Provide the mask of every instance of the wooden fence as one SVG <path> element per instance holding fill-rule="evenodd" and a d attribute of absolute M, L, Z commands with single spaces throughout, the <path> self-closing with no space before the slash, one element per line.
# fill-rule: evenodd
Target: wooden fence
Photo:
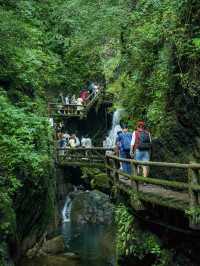
<path fill-rule="evenodd" d="M 125 190 L 133 189 L 141 200 L 168 207 L 182 210 L 185 212 L 192 211 L 194 216 L 196 210 L 198 216 L 198 209 L 200 206 L 200 183 L 199 177 L 200 164 L 194 163 L 185 164 L 177 163 L 155 162 L 142 162 L 129 159 L 125 159 L 112 155 L 106 154 L 106 165 L 107 173 L 113 182 L 115 184 Z M 175 169 L 183 169 L 187 170 L 187 176 L 186 181 L 182 180 L 168 180 L 164 177 L 157 178 L 149 177 L 138 176 L 138 167 L 142 166 L 155 167 L 161 167 Z M 132 170 L 130 175 L 126 173 L 119 169 L 120 163 L 126 163 L 130 164 Z M 194 229 L 200 229 L 200 225 L 195 223 L 194 220 L 195 217 L 190 217 L 190 227 Z"/>
<path fill-rule="evenodd" d="M 79 166 L 83 165 L 87 166 L 91 165 L 96 166 L 105 167 L 105 156 L 107 152 L 114 150 L 110 148 L 97 147 L 85 148 L 81 147 L 73 148 L 66 147 L 68 148 L 61 149 L 57 149 L 57 160 L 60 165 L 68 165 L 75 166 L 75 165 Z"/>

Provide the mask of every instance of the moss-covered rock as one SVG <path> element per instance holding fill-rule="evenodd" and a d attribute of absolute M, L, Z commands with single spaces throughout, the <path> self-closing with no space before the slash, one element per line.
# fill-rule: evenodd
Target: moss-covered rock
<path fill-rule="evenodd" d="M 64 240 L 62 236 L 58 236 L 54 238 L 46 241 L 43 245 L 42 248 L 43 251 L 48 254 L 53 254 L 51 255 L 56 254 L 63 253 L 65 248 Z"/>
<path fill-rule="evenodd" d="M 100 191 L 95 190 L 93 191 L 79 192 L 74 194 L 74 198 L 72 202 L 72 206 L 71 215 L 72 222 L 76 223 L 85 224 L 83 223 L 104 224 L 108 224 L 112 223 L 113 219 L 114 210 L 114 206 L 110 201 L 108 196 Z"/>

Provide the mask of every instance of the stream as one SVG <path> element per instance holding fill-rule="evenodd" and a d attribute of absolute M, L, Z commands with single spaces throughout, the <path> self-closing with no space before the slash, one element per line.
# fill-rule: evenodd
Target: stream
<path fill-rule="evenodd" d="M 70 218 L 73 201 L 72 202 L 68 196 L 62 211 L 62 216 L 63 222 L 61 228 L 61 232 L 64 238 L 66 250 L 66 252 L 71 252 L 80 255 L 80 266 L 115 266 L 115 249 L 114 245 L 115 235 L 115 229 L 113 225 L 101 224 L 96 223 L 94 224 L 86 223 L 88 224 L 81 224 L 73 223 Z"/>
<path fill-rule="evenodd" d="M 69 196 L 66 197 L 63 208 L 60 212 L 61 216 L 61 222 L 57 231 L 54 236 L 58 236 L 62 235 L 64 240 L 65 249 L 63 253 L 55 255 L 41 256 L 36 256 L 30 259 L 26 258 L 22 260 L 22 264 L 19 266 L 116 266 L 115 245 L 115 227 L 112 221 L 113 213 L 110 215 L 112 205 L 107 195 L 98 191 L 75 191 L 71 200 Z"/>

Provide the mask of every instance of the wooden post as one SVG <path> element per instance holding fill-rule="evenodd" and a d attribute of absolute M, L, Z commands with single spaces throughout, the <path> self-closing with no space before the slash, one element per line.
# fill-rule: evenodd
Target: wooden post
<path fill-rule="evenodd" d="M 199 183 L 199 170 L 195 169 L 193 169 L 189 168 L 188 171 L 189 190 L 189 208 L 194 209 L 198 207 L 200 207 L 199 204 L 199 197 L 198 192 L 193 190 L 191 186 Z M 192 220 L 192 216 L 189 221 L 189 224 L 190 228 L 197 230 L 200 230 L 200 223 L 198 224 L 194 223 L 193 218 Z M 191 161 L 190 163 L 192 163 Z"/>
<path fill-rule="evenodd" d="M 118 167 L 118 160 L 116 159 L 114 159 L 114 183 L 116 183 L 119 179 L 119 174 L 117 173 Z"/>
<path fill-rule="evenodd" d="M 137 172 L 137 165 L 132 162 L 131 163 L 131 176 L 137 176 L 138 175 Z M 139 191 L 139 186 L 138 181 L 135 181 L 131 180 L 131 186 L 136 188 L 136 191 Z"/>
<path fill-rule="evenodd" d="M 106 156 L 105 158 L 105 162 L 106 166 L 111 166 L 110 165 L 110 162 L 109 157 Z M 111 173 L 110 169 L 109 169 L 106 167 L 106 172 L 109 178 L 111 178 L 111 176 L 110 171 Z"/>

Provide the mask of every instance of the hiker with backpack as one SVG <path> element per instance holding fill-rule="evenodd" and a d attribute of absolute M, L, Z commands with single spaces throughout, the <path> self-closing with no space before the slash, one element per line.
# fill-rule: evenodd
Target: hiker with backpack
<path fill-rule="evenodd" d="M 133 158 L 134 157 L 136 161 L 149 161 L 150 159 L 151 141 L 151 137 L 149 131 L 146 130 L 144 121 L 139 121 L 137 124 L 137 130 L 133 132 L 132 136 L 130 154 L 131 158 Z M 148 176 L 149 170 L 148 166 L 142 166 L 143 174 L 144 178 Z"/>
<path fill-rule="evenodd" d="M 116 139 L 116 144 L 117 148 L 119 151 L 119 157 L 121 158 L 130 159 L 130 151 L 132 135 L 128 130 L 128 126 L 127 125 L 123 125 L 122 128 L 122 132 L 119 132 L 119 133 Z M 123 172 L 128 173 L 126 174 L 131 174 L 131 166 L 129 162 L 122 162 L 122 166 Z"/>

